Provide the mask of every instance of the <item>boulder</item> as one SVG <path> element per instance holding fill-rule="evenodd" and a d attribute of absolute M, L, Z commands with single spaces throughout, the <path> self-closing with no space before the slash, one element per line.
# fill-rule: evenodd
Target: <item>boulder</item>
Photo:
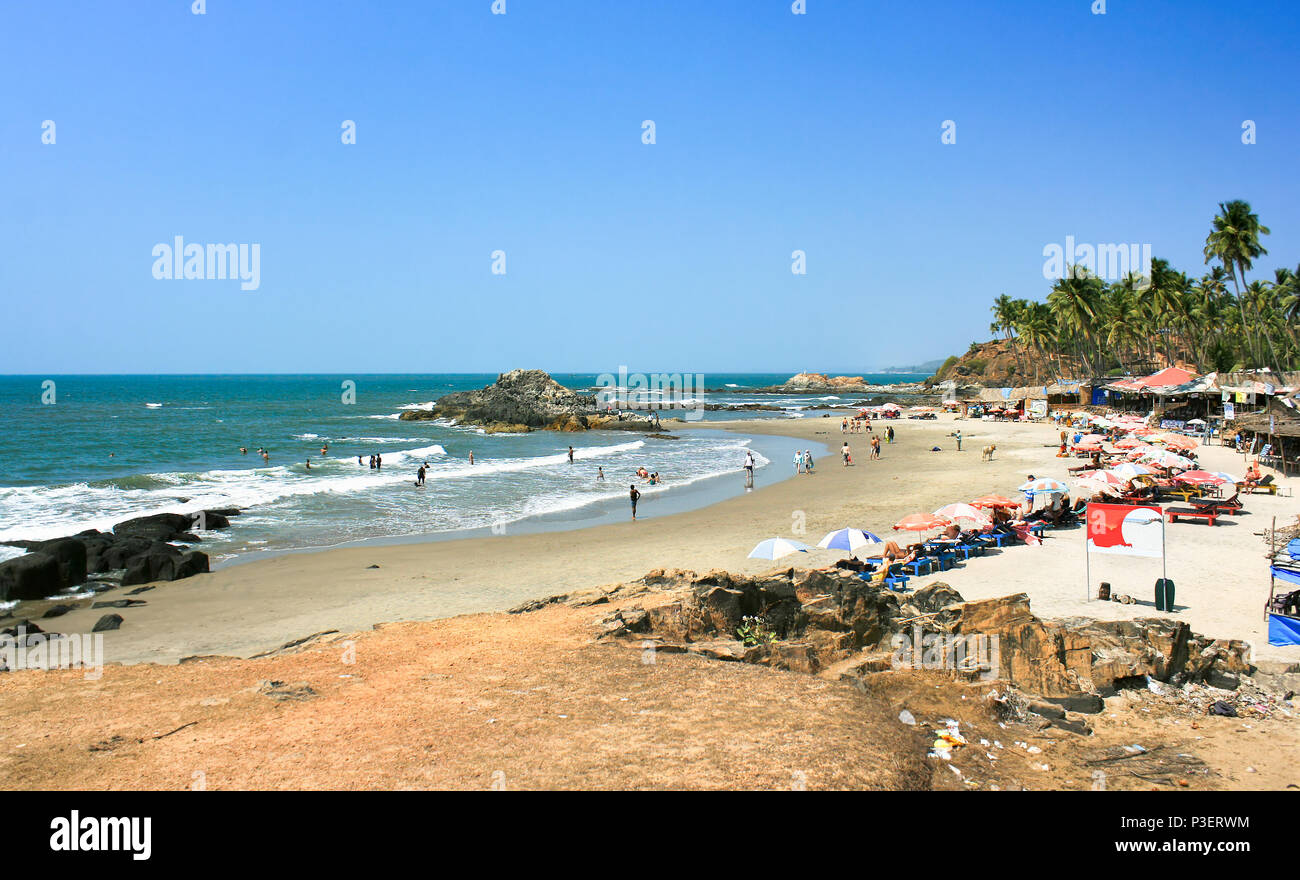
<path fill-rule="evenodd" d="M 62 588 L 63 584 L 59 559 L 37 550 L 0 563 L 0 601 L 40 599 L 54 594 Z"/>
<path fill-rule="evenodd" d="M 131 519 L 114 525 L 113 532 L 116 537 L 137 536 L 160 541 L 168 541 L 183 533 L 187 532 L 195 525 L 192 517 L 176 513 L 160 513 Z"/>
<path fill-rule="evenodd" d="M 53 558 L 58 562 L 60 583 L 61 588 L 77 586 L 85 581 L 87 574 L 87 548 L 83 538 L 71 537 L 44 542 L 38 551 Z"/>
<path fill-rule="evenodd" d="M 207 572 L 210 568 L 207 555 L 199 551 L 181 551 L 167 544 L 156 542 L 148 550 L 133 557 L 128 562 L 126 572 L 121 581 L 121 586 L 132 586 L 157 581 L 172 581 Z"/>
<path fill-rule="evenodd" d="M 92 632 L 102 632 L 114 630 L 118 630 L 123 622 L 122 616 L 115 613 L 103 615 L 92 628 Z"/>

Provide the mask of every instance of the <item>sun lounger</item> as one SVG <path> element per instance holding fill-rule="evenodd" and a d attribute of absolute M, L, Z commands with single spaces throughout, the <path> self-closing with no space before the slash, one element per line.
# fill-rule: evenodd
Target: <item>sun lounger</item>
<path fill-rule="evenodd" d="M 1275 496 L 1278 491 L 1278 486 L 1273 480 L 1273 476 L 1270 474 L 1265 476 L 1255 484 L 1245 483 L 1245 487 L 1252 495 L 1259 491 L 1263 491 Z"/>
<path fill-rule="evenodd" d="M 1171 523 L 1175 523 L 1180 519 L 1202 519 L 1212 526 L 1216 525 L 1216 520 L 1221 514 L 1214 510 L 1169 507 L 1165 509 L 1165 513 Z"/>
<path fill-rule="evenodd" d="M 1197 509 L 1213 509 L 1220 515 L 1229 515 L 1241 512 L 1244 507 L 1238 495 L 1234 494 L 1231 498 L 1224 499 L 1204 498 L 1192 500 L 1191 505 Z"/>

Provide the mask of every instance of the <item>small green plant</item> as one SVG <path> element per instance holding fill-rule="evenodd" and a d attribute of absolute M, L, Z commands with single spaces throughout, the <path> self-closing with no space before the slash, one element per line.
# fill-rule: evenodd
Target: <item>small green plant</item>
<path fill-rule="evenodd" d="M 745 616 L 737 630 L 737 637 L 747 647 L 754 647 L 763 644 L 772 644 L 777 640 L 777 634 L 772 629 L 766 618 L 759 616 Z"/>

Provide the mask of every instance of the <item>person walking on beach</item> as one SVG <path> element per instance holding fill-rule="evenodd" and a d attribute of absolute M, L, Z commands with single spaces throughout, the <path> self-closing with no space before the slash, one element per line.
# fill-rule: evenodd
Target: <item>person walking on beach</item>
<path fill-rule="evenodd" d="M 960 427 L 955 433 L 955 437 L 956 441 L 957 451 L 961 451 L 962 445 L 962 433 Z"/>
<path fill-rule="evenodd" d="M 637 520 L 637 505 L 641 494 L 636 487 L 635 484 L 631 484 L 629 494 L 632 512 L 632 519 Z"/>
<path fill-rule="evenodd" d="M 870 458 L 874 460 L 879 460 L 881 447 L 880 438 L 873 434 L 871 440 L 871 449 Z"/>
<path fill-rule="evenodd" d="M 811 454 L 811 450 L 804 450 L 804 466 L 806 474 L 812 474 L 814 467 L 813 459 Z"/>
<path fill-rule="evenodd" d="M 803 450 L 796 450 L 793 458 L 793 462 L 796 474 L 803 474 Z"/>
<path fill-rule="evenodd" d="M 843 465 L 845 467 L 849 466 L 851 459 L 851 453 L 849 445 L 847 441 L 845 441 L 840 449 Z"/>
<path fill-rule="evenodd" d="M 886 431 L 887 443 L 888 441 L 891 445 L 894 440 L 895 435 L 894 428 L 891 424 L 890 426 L 887 426 Z"/>

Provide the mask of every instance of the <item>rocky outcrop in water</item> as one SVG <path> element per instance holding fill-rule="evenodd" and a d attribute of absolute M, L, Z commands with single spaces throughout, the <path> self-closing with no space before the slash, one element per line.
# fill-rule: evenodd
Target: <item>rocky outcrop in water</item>
<path fill-rule="evenodd" d="M 1161 618 L 1114 621 L 1085 619 L 1043 620 L 1031 614 L 1026 594 L 969 602 L 945 583 L 933 583 L 913 593 L 900 594 L 868 583 L 849 570 L 790 570 L 777 574 L 752 577 L 725 572 L 653 571 L 637 581 L 528 603 L 513 610 L 520 614 L 558 601 L 575 606 L 613 606 L 596 621 L 601 638 L 620 638 L 653 645 L 655 650 L 697 653 L 717 659 L 759 663 L 779 668 L 851 679 L 912 663 L 907 652 L 918 637 L 928 638 L 925 661 L 958 675 L 997 679 L 1070 710 L 1100 712 L 1102 698 L 1150 679 L 1179 684 L 1251 672 L 1246 642 L 1210 639 L 1193 633 L 1185 622 Z M 991 649 L 974 664 L 953 656 L 955 644 L 971 642 L 971 636 L 983 636 Z"/>
<path fill-rule="evenodd" d="M 437 400 L 431 409 L 403 411 L 398 418 L 405 421 L 445 418 L 482 427 L 489 432 L 523 432 L 541 429 L 565 431 L 580 431 L 603 427 L 627 430 L 654 430 L 658 421 L 643 413 L 599 413 L 595 396 L 576 392 L 563 386 L 542 370 L 513 370 L 499 376 L 495 383 L 478 390 L 448 394 Z"/>

